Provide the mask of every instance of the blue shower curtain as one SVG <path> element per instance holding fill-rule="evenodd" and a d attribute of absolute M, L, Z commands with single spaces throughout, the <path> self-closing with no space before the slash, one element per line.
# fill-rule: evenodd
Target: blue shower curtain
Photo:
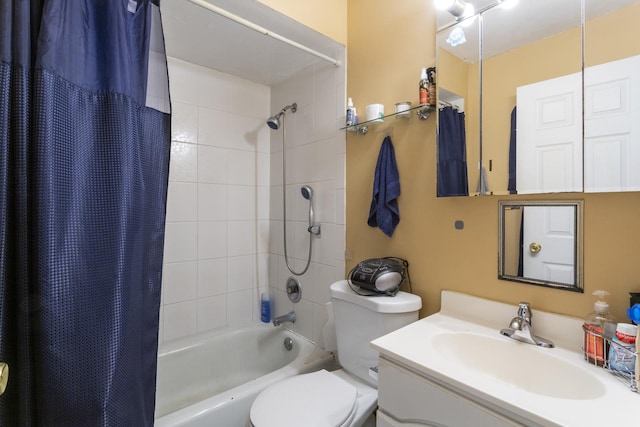
<path fill-rule="evenodd" d="M 438 123 L 437 154 L 438 159 L 437 166 L 437 197 L 458 196 L 468 196 L 468 177 L 466 155 L 466 143 L 465 120 L 464 113 L 457 110 L 450 106 L 447 106 L 440 109 L 438 113 L 439 119 Z"/>
<path fill-rule="evenodd" d="M 153 426 L 158 323 L 170 141 L 170 119 L 166 79 L 158 90 L 166 95 L 165 109 L 149 108 L 151 89 L 148 77 L 151 45 L 156 63 L 159 56 L 167 69 L 158 5 L 146 0 L 7 0 L 0 2 L 0 361 L 10 364 L 8 389 L 0 399 L 0 426 Z"/>

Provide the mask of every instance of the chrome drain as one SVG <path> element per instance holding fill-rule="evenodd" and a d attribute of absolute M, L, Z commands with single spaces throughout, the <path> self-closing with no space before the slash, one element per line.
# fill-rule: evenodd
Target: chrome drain
<path fill-rule="evenodd" d="M 288 351 L 291 351 L 293 347 L 293 341 L 291 338 L 287 337 L 286 337 L 283 344 L 285 349 Z"/>

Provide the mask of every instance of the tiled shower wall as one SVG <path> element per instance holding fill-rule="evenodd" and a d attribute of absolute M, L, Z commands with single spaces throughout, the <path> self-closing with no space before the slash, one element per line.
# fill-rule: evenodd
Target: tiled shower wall
<path fill-rule="evenodd" d="M 280 85 L 272 88 L 175 59 L 168 59 L 172 108 L 172 146 L 168 196 L 161 314 L 160 341 L 164 342 L 228 325 L 233 326 L 260 320 L 259 296 L 269 288 L 273 316 L 295 309 L 298 320 L 292 327 L 308 338 L 320 343 L 321 329 L 327 319 L 325 303 L 329 301 L 328 285 L 344 276 L 344 253 L 345 135 L 338 128 L 344 120 L 345 100 L 345 68 L 322 63 L 311 66 Z M 310 185 L 314 190 L 315 215 L 322 228 L 321 235 L 313 239 L 313 253 L 309 270 L 300 279 L 303 300 L 294 306 L 286 297 L 283 286 L 290 275 L 284 263 L 282 192 L 282 128 L 285 132 L 288 252 L 290 264 L 299 270 L 303 267 L 307 252 L 307 202 L 300 194 L 300 185 Z M 296 114 L 287 113 L 279 131 L 270 131 L 265 119 L 293 101 L 298 103 Z"/>
<path fill-rule="evenodd" d="M 160 334 L 161 342 L 228 325 L 236 325 L 259 319 L 256 286 L 258 274 L 268 275 L 268 230 L 269 164 L 269 135 L 265 120 L 269 116 L 270 91 L 269 87 L 174 59 L 168 59 L 172 108 L 172 143 L 167 210 Z"/>
<path fill-rule="evenodd" d="M 269 283 L 271 288 L 272 312 L 274 316 L 295 310 L 298 320 L 290 327 L 316 342 L 322 343 L 322 328 L 327 319 L 326 304 L 329 300 L 329 287 L 333 282 L 344 278 L 345 224 L 345 132 L 338 130 L 344 124 L 345 108 L 345 68 L 321 62 L 302 71 L 282 84 L 271 88 L 271 111 L 276 112 L 295 101 L 299 105 L 296 113 L 286 112 L 285 123 L 278 131 L 271 131 L 271 199 L 270 220 L 271 238 L 269 242 Z M 298 278 L 302 292 L 302 300 L 295 305 L 288 300 L 285 290 L 287 278 L 293 276 L 285 264 L 283 236 L 283 126 L 286 174 L 287 253 L 290 265 L 297 273 L 304 269 L 308 252 L 308 201 L 301 196 L 300 187 L 307 184 L 313 188 L 313 206 L 315 213 L 315 222 L 321 225 L 320 237 L 313 237 L 311 262 L 307 272 Z M 344 65 L 344 55 L 341 60 Z"/>

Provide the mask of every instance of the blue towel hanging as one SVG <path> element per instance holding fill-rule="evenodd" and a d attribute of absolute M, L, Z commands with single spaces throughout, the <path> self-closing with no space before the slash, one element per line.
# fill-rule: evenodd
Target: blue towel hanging
<path fill-rule="evenodd" d="M 375 173 L 373 185 L 373 195 L 368 220 L 368 225 L 372 227 L 379 227 L 387 236 L 391 237 L 400 219 L 397 199 L 400 195 L 400 184 L 394 149 L 390 137 L 386 136 L 383 141 L 378 158 Z"/>

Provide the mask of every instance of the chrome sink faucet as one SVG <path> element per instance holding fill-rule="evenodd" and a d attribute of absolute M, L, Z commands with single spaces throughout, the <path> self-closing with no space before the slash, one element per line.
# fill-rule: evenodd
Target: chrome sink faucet
<path fill-rule="evenodd" d="M 524 342 L 547 348 L 551 348 L 555 345 L 549 340 L 539 337 L 534 334 L 532 323 L 532 314 L 530 308 L 530 304 L 526 302 L 520 302 L 519 304 L 517 316 L 512 319 L 508 328 L 503 329 L 499 332 L 505 336 Z"/>
<path fill-rule="evenodd" d="M 292 311 L 288 313 L 274 318 L 272 322 L 274 326 L 278 326 L 285 322 L 290 322 L 295 323 L 296 319 L 296 315 L 294 311 Z"/>

